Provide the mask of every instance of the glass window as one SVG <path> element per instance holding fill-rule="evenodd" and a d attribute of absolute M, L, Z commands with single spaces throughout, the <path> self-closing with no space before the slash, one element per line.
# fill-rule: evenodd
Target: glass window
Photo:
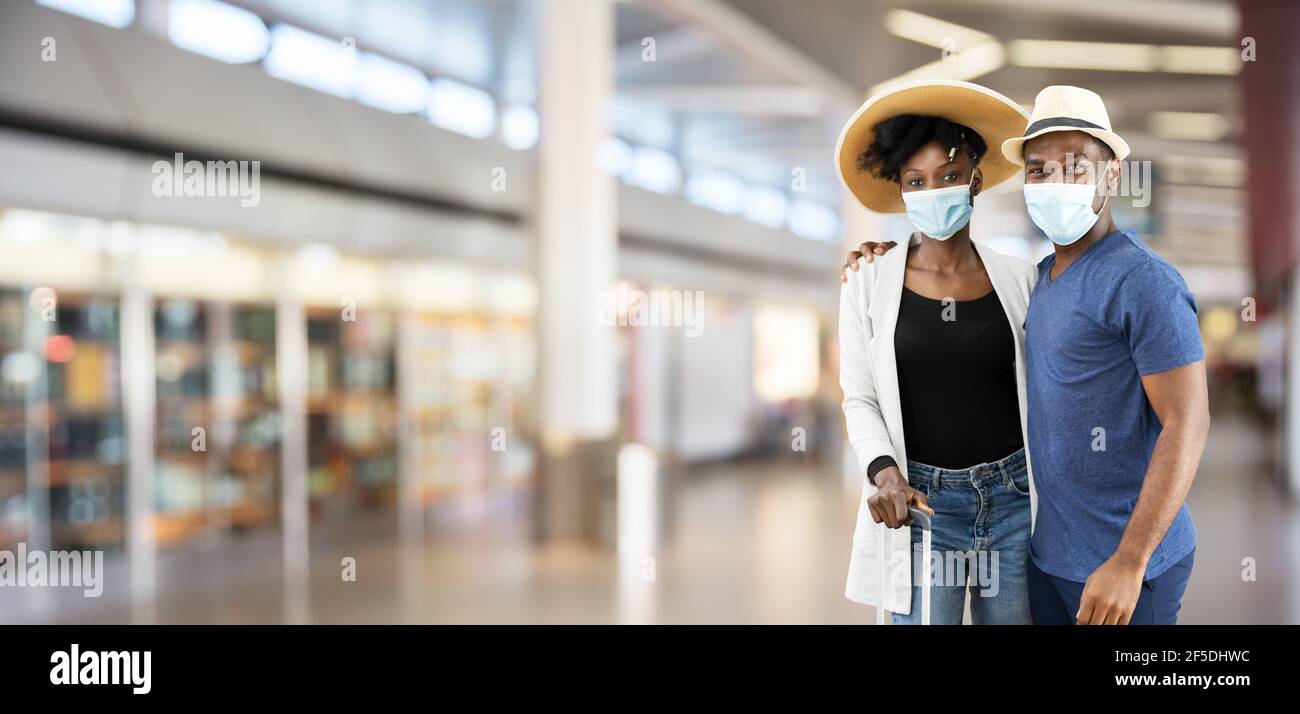
<path fill-rule="evenodd" d="M 442 128 L 475 138 L 487 138 L 495 129 L 495 103 L 491 95 L 480 89 L 446 78 L 438 78 L 432 82 L 426 113 L 431 122 Z"/>
<path fill-rule="evenodd" d="M 128 27 L 135 19 L 135 0 L 37 0 L 38 4 L 118 29 Z"/>
<path fill-rule="evenodd" d="M 606 138 L 601 144 L 598 151 L 598 162 L 601 168 L 608 176 L 626 176 L 630 169 L 632 161 L 632 150 L 629 144 L 621 139 L 612 136 Z"/>
<path fill-rule="evenodd" d="M 785 223 L 789 201 L 784 193 L 778 190 L 763 186 L 751 186 L 743 199 L 744 207 L 743 217 L 748 220 L 772 228 L 780 229 Z"/>
<path fill-rule="evenodd" d="M 263 21 L 256 15 L 246 10 L 213 0 L 174 0 L 167 9 L 168 39 L 179 48 L 232 64 L 238 64 L 259 61 L 265 56 L 270 44 L 270 35 Z"/>
<path fill-rule="evenodd" d="M 806 200 L 798 200 L 792 204 L 789 215 L 789 227 L 797 236 L 811 240 L 830 241 L 836 237 L 838 230 L 838 220 L 834 211 L 822 205 Z"/>
<path fill-rule="evenodd" d="M 675 193 L 681 186 L 681 171 L 675 158 L 669 153 L 656 149 L 641 147 L 633 152 L 629 178 L 631 184 L 653 192 L 665 195 Z"/>
<path fill-rule="evenodd" d="M 369 53 L 362 53 L 359 58 L 357 73 L 356 98 L 362 103 L 389 112 L 402 114 L 420 112 L 428 100 L 430 85 L 426 76 L 417 68 Z"/>
<path fill-rule="evenodd" d="M 746 189 L 744 183 L 732 175 L 717 171 L 705 171 L 691 176 L 687 181 L 684 192 L 686 199 L 692 203 L 726 214 L 735 214 L 741 212 L 743 199 Z"/>
<path fill-rule="evenodd" d="M 529 105 L 517 105 L 511 107 L 504 112 L 502 119 L 502 136 L 506 144 L 513 149 L 524 150 L 531 148 L 537 143 L 539 129 L 537 112 Z"/>
<path fill-rule="evenodd" d="M 340 42 L 287 25 L 278 24 L 271 28 L 271 48 L 263 62 L 264 69 L 271 76 L 343 98 L 351 98 L 353 85 L 354 51 Z"/>

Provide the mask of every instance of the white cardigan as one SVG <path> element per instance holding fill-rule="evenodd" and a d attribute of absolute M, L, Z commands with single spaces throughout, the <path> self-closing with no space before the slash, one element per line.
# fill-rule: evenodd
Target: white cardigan
<path fill-rule="evenodd" d="M 900 245 L 849 273 L 847 282 L 842 286 L 839 317 L 840 375 L 848 439 L 855 450 L 863 482 L 845 594 L 849 600 L 878 606 L 880 599 L 880 544 L 882 528 L 889 543 L 891 585 L 884 607 L 893 612 L 909 614 L 911 601 L 910 527 L 889 530 L 873 521 L 867 499 L 877 491 L 864 476 L 870 463 L 879 456 L 892 455 L 906 479 L 908 472 L 895 355 L 894 336 L 909 246 L 919 244 L 921 235 L 914 233 L 906 246 Z M 1020 259 L 1005 256 L 973 242 L 1012 327 L 1016 351 L 1015 369 L 1022 429 L 1027 446 L 1024 343 L 1024 326 L 1030 294 L 1037 277 L 1036 267 Z M 1030 470 L 1031 527 L 1036 522 L 1037 496 Z"/>

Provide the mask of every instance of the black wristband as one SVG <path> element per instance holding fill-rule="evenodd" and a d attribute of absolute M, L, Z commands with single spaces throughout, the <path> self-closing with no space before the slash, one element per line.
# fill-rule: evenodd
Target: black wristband
<path fill-rule="evenodd" d="M 874 486 L 876 485 L 875 481 L 875 477 L 877 473 L 886 468 L 898 466 L 894 458 L 888 455 L 882 455 L 873 460 L 868 467 L 867 472 L 868 481 Z"/>

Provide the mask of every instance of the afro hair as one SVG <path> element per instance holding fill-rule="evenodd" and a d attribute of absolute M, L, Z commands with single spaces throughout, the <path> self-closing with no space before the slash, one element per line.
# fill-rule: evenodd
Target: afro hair
<path fill-rule="evenodd" d="M 904 163 L 923 146 L 934 140 L 950 150 L 964 150 L 976 165 L 987 150 L 987 145 L 980 135 L 968 127 L 939 117 L 908 114 L 904 114 L 887 119 L 877 124 L 874 129 L 875 136 L 870 146 L 858 159 L 858 168 L 863 171 L 870 171 L 884 179 L 900 183 L 900 172 Z"/>

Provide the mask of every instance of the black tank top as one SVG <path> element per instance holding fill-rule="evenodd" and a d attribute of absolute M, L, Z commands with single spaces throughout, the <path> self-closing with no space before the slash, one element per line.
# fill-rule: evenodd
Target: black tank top
<path fill-rule="evenodd" d="M 903 287 L 895 334 L 896 360 L 907 455 L 907 459 L 947 469 L 963 469 L 1004 458 L 1023 447 L 1015 368 L 1015 347 L 1010 325 L 995 290 L 976 300 L 949 302 L 927 298 Z"/>

